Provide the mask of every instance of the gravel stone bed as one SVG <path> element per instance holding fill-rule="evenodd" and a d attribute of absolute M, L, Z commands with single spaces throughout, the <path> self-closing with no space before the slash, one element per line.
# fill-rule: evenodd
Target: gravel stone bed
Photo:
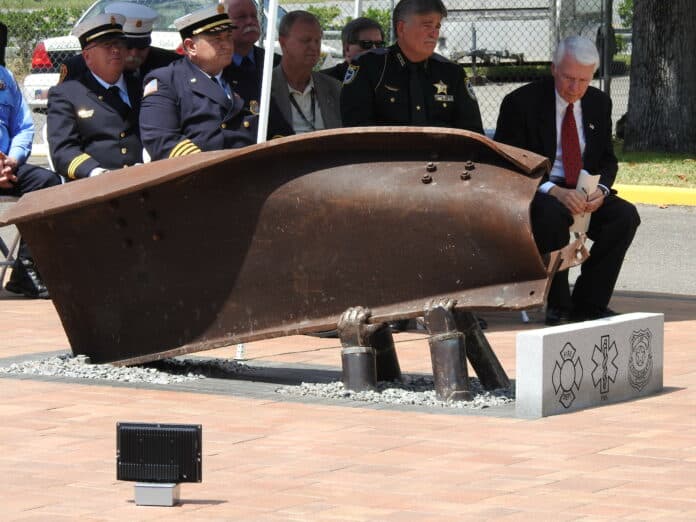
<path fill-rule="evenodd" d="M 7 367 L 0 367 L 0 373 L 19 375 L 31 375 L 61 377 L 95 380 L 104 380 L 128 383 L 147 383 L 164 385 L 194 381 L 204 379 L 211 374 L 218 374 L 223 373 L 230 374 L 247 371 L 248 367 L 235 361 L 220 359 L 199 360 L 183 359 L 168 359 L 146 366 L 117 366 L 109 364 L 95 364 L 87 363 L 84 357 L 63 354 L 49 358 L 15 363 Z"/>
<path fill-rule="evenodd" d="M 230 359 L 198 359 L 172 358 L 154 362 L 144 366 L 116 366 L 109 364 L 90 364 L 81 356 L 62 354 L 43 359 L 25 361 L 0 368 L 0 374 L 29 375 L 112 381 L 127 383 L 146 383 L 158 385 L 168 385 L 196 381 L 208 378 L 227 378 L 238 374 L 252 375 L 263 371 L 260 366 L 256 367 Z M 514 403 L 514 389 L 483 390 L 477 378 L 469 378 L 470 388 L 474 396 L 472 401 L 442 401 L 436 397 L 432 376 L 403 374 L 403 382 L 379 382 L 375 391 L 356 392 L 345 389 L 342 382 L 314 383 L 303 382 L 299 385 L 284 385 L 275 389 L 275 393 L 286 396 L 319 398 L 332 400 L 355 401 L 377 404 L 410 405 L 437 408 L 471 409 L 477 410 Z"/>
<path fill-rule="evenodd" d="M 415 405 L 436 408 L 473 409 L 477 410 L 507 404 L 514 402 L 514 389 L 498 389 L 491 391 L 484 390 L 477 378 L 469 378 L 470 389 L 474 396 L 472 401 L 443 401 L 437 398 L 432 377 L 403 375 L 403 382 L 378 382 L 376 390 L 356 392 L 344 388 L 343 383 L 339 381 L 326 384 L 304 383 L 299 386 L 284 386 L 275 390 L 280 394 L 366 402 L 373 403 L 385 403 L 397 405 Z"/>

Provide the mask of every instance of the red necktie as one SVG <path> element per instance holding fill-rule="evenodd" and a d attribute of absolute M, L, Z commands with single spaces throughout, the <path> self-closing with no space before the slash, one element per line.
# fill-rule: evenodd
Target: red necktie
<path fill-rule="evenodd" d="M 572 189 L 576 186 L 578 178 L 582 165 L 579 140 L 575 118 L 573 112 L 573 103 L 567 105 L 567 107 L 565 115 L 562 122 L 561 131 L 561 137 L 562 159 L 566 185 Z"/>

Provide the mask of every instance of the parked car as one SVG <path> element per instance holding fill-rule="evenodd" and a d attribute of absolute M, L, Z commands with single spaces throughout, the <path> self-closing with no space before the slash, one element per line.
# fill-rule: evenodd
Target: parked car
<path fill-rule="evenodd" d="M 26 76 L 23 85 L 24 95 L 32 110 L 41 111 L 46 109 L 49 88 L 58 83 L 60 66 L 65 60 L 81 51 L 78 39 L 72 35 L 59 37 L 48 38 L 39 42 L 34 49 L 30 74 Z M 128 0 L 150 7 L 160 14 L 154 24 L 152 35 L 152 45 L 166 49 L 181 51 L 181 38 L 173 23 L 175 19 L 211 4 L 211 0 Z M 76 22 L 79 23 L 104 12 L 106 7 L 115 0 L 96 0 Z M 322 56 L 325 61 L 321 66 L 341 58 L 341 52 L 331 47 L 322 46 Z M 287 11 L 279 6 L 278 23 Z M 276 40 L 276 53 L 280 51 Z"/>

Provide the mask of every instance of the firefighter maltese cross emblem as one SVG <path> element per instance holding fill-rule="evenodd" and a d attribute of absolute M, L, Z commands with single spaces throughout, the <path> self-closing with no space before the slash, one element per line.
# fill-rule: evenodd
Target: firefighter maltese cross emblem
<path fill-rule="evenodd" d="M 630 339 L 631 349 L 628 365 L 628 377 L 630 385 L 637 391 L 642 391 L 649 381 L 652 374 L 653 360 L 651 345 L 652 334 L 650 329 L 633 331 Z"/>
<path fill-rule="evenodd" d="M 553 369 L 552 380 L 555 392 L 559 397 L 559 401 L 566 409 L 571 406 L 576 397 L 573 388 L 579 390 L 583 375 L 583 370 L 581 361 L 576 355 L 576 349 L 568 341 L 560 351 L 561 361 L 561 365 L 557 360 Z"/>
<path fill-rule="evenodd" d="M 609 335 L 601 336 L 599 346 L 595 345 L 592 357 L 595 366 L 592 372 L 592 378 L 595 389 L 599 387 L 602 400 L 606 400 L 609 392 L 609 382 L 615 383 L 618 370 L 618 368 L 615 362 L 618 356 L 618 352 L 615 341 L 611 340 Z"/>

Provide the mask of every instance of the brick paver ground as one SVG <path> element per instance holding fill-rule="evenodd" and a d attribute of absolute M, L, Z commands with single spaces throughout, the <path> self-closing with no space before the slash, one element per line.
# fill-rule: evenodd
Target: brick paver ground
<path fill-rule="evenodd" d="M 0 520 L 348 520 L 352 521 L 521 520 L 696 520 L 696 298 L 635 295 L 616 298 L 612 306 L 623 311 L 665 311 L 665 392 L 657 396 L 534 421 L 517 419 L 368 409 L 144 389 L 0 378 Z M 119 421 L 199 423 L 203 425 L 204 482 L 182 485 L 182 505 L 172 508 L 135 507 L 132 484 L 115 481 L 115 423 Z M 65 349 L 68 344 L 51 302 L 16 299 L 0 293 L 0 312 L 4 318 L 0 358 Z M 245 355 L 264 360 L 338 365 L 339 355 L 336 340 L 297 336 L 248 344 Z M 525 327 L 515 314 L 491 315 L 489 337 L 510 377 L 515 375 L 514 346 L 516 332 Z M 428 371 L 427 343 L 421 334 L 398 334 L 397 338 L 401 367 L 408 371 Z M 202 353 L 207 356 L 233 356 L 235 347 Z"/>

